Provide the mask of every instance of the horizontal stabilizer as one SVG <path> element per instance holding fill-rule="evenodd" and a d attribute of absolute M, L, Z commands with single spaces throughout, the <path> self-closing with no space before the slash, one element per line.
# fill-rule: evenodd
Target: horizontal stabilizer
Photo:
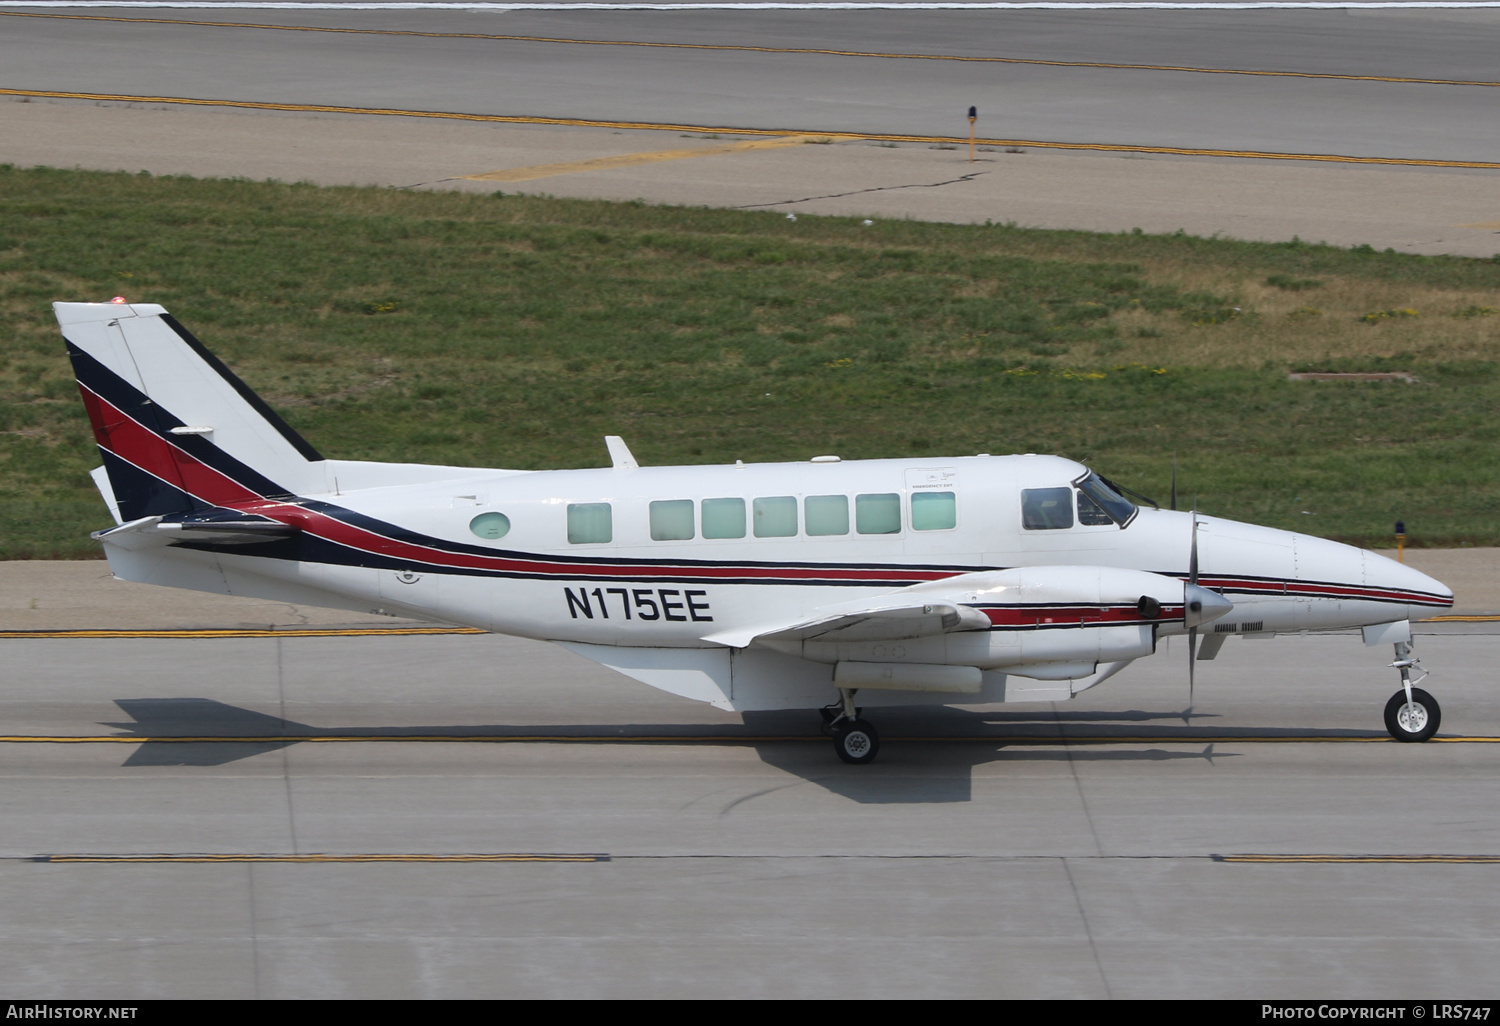
<path fill-rule="evenodd" d="M 172 522 L 158 524 L 158 531 L 177 531 L 189 533 L 217 533 L 252 534 L 264 537 L 286 537 L 298 533 L 300 529 L 297 525 L 270 521 L 219 521 L 215 522 Z"/>

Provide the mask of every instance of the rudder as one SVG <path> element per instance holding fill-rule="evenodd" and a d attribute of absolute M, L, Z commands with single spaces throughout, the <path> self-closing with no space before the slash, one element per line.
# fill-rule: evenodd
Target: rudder
<path fill-rule="evenodd" d="M 122 520 L 222 506 L 233 506 L 269 496 L 302 495 L 325 490 L 323 457 L 159 305 L 58 303 L 54 306 Z"/>

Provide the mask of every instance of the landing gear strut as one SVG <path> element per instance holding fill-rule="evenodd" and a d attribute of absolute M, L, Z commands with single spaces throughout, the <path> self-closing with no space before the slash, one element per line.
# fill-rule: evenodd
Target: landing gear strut
<path fill-rule="evenodd" d="M 844 762 L 853 765 L 864 765 L 873 762 L 879 751 L 879 736 L 873 725 L 859 717 L 861 710 L 854 707 L 853 700 L 856 688 L 840 688 L 840 700 L 819 710 L 822 720 L 822 731 L 833 739 L 836 754 Z"/>
<path fill-rule="evenodd" d="M 1385 724 L 1392 737 L 1401 742 L 1422 742 L 1432 737 L 1439 728 L 1441 712 L 1438 704 L 1429 693 L 1412 685 L 1411 670 L 1421 669 L 1416 658 L 1412 656 L 1410 642 L 1396 642 L 1395 647 L 1395 660 L 1392 665 L 1400 671 L 1403 689 L 1393 695 L 1386 705 L 1384 713 Z M 1415 682 L 1419 683 L 1428 675 L 1423 671 Z"/>

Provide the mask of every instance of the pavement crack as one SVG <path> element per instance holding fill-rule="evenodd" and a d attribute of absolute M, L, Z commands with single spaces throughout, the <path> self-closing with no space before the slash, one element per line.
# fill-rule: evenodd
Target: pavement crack
<path fill-rule="evenodd" d="M 1072 893 L 1089 948 L 1107 1000 L 1113 1000 L 1113 994 L 1098 951 L 1076 881 L 1068 864 L 1069 860 L 1066 857 L 1060 860 L 1070 889 Z"/>
<path fill-rule="evenodd" d="M 398 190 L 408 190 L 451 182 L 456 182 L 466 180 L 462 175 L 457 177 L 450 177 L 429 181 L 420 182 L 406 185 L 400 185 L 392 187 Z"/>
<path fill-rule="evenodd" d="M 288 748 L 284 746 L 280 752 L 287 811 L 288 832 L 292 852 L 299 852 L 297 833 L 293 781 Z M 282 734 L 286 732 L 286 705 L 284 639 L 276 638 L 276 656 L 278 699 L 278 710 Z"/>
<path fill-rule="evenodd" d="M 917 188 L 936 188 L 970 181 L 989 172 L 985 171 L 977 171 L 953 179 L 932 183 L 909 183 L 898 185 L 867 188 L 832 194 L 819 195 L 781 201 L 736 206 L 730 209 L 752 209 L 790 205 L 825 199 L 840 198 L 861 194 Z"/>
<path fill-rule="evenodd" d="M 287 603 L 285 607 L 287 611 L 286 615 L 290 624 L 301 626 L 309 626 L 311 622 L 311 618 L 309 614 L 302 612 L 300 608 L 294 604 Z"/>

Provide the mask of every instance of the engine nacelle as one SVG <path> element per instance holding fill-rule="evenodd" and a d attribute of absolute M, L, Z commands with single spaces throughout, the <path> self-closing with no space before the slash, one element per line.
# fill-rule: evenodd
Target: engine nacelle
<path fill-rule="evenodd" d="M 1025 665 L 1057 663 L 1080 664 L 1127 661 L 1150 655 L 1155 651 L 1155 630 L 1148 624 L 1085 626 L 1077 622 L 1027 630 L 1000 630 L 960 632 L 932 637 L 889 642 L 803 642 L 799 655 L 818 662 L 924 666 L 937 664 L 1011 670 Z"/>

